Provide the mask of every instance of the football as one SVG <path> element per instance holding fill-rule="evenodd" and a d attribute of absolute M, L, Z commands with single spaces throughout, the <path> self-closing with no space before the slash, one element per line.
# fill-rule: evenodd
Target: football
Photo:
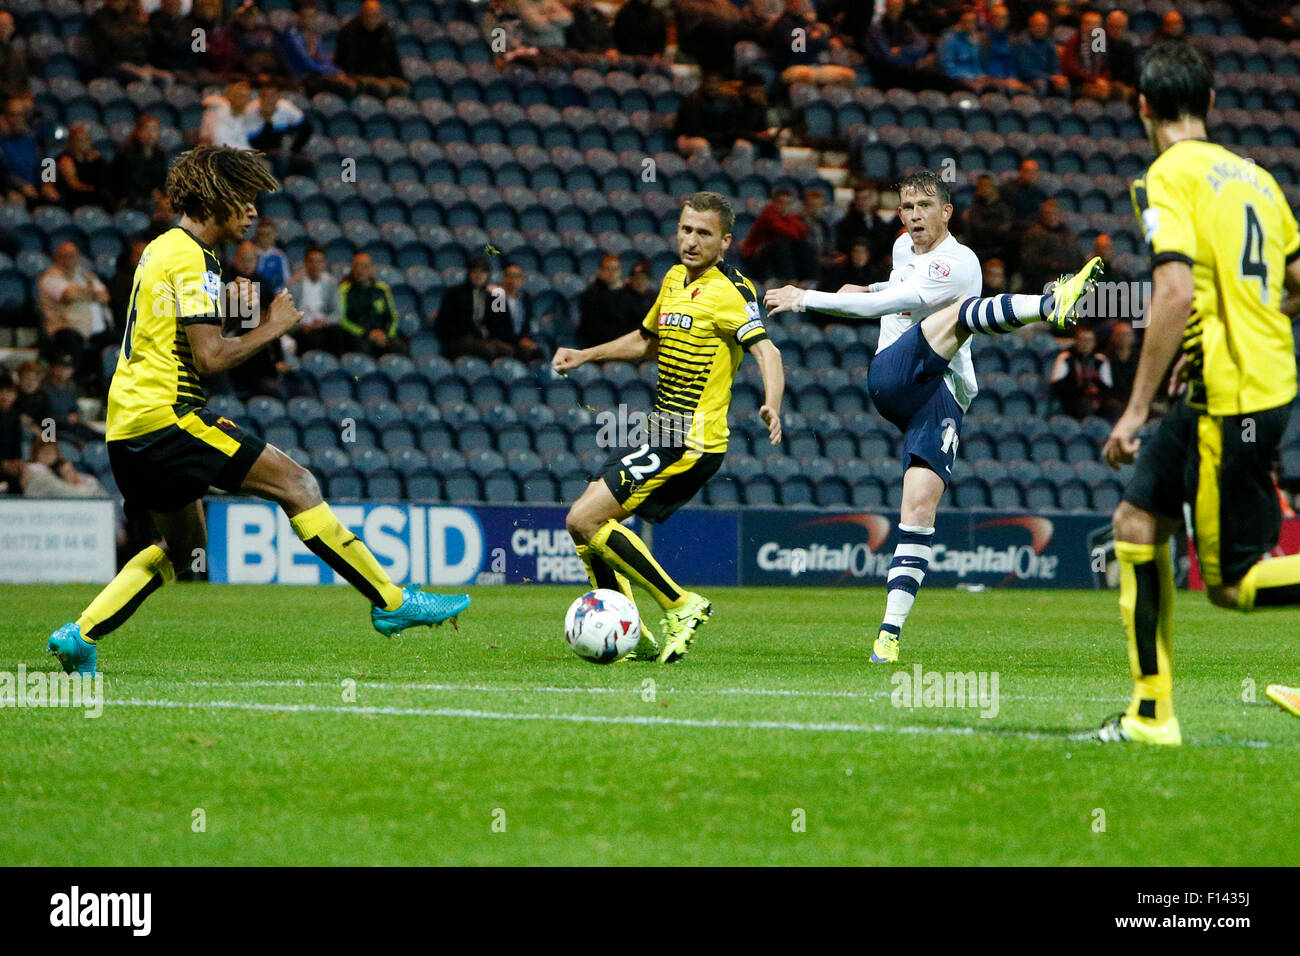
<path fill-rule="evenodd" d="M 607 589 L 596 589 L 581 596 L 572 603 L 568 610 L 565 621 L 565 640 L 576 654 L 592 663 L 607 664 L 619 660 L 635 648 L 640 638 L 641 622 L 635 603 L 618 591 Z"/>

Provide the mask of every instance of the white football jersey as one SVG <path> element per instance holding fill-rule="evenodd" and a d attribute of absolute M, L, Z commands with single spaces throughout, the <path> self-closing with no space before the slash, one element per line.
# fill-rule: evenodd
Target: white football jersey
<path fill-rule="evenodd" d="M 882 316 L 878 351 L 888 347 L 907 330 L 931 314 L 955 302 L 982 294 L 982 269 L 977 256 L 951 234 L 927 254 L 914 253 L 912 237 L 905 233 L 898 237 L 893 248 L 893 265 L 887 286 L 907 284 L 925 305 L 919 309 Z M 954 356 L 945 375 L 945 382 L 964 412 L 979 391 L 971 353 L 971 343 L 969 338 Z"/>

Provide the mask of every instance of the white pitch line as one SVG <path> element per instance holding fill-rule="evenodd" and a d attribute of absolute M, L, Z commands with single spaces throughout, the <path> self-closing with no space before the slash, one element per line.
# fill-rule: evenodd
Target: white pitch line
<path fill-rule="evenodd" d="M 506 721 L 540 721 L 617 725 L 686 727 L 700 729 L 772 730 L 800 732 L 829 732 L 931 736 L 985 736 L 1053 742 L 1084 742 L 1095 739 L 1095 731 L 1060 734 L 967 726 L 953 727 L 907 725 L 897 726 L 818 722 L 724 720 L 627 715 L 623 716 L 502 712 L 449 708 L 412 708 L 299 704 L 279 704 L 233 701 L 201 701 L 145 700 L 132 698 L 123 700 L 105 700 L 106 705 L 145 708 L 235 710 L 286 713 L 318 713 L 369 716 L 403 716 Z M 1202 743 L 1265 748 L 1273 746 L 1267 741 L 1227 741 L 1209 740 Z"/>
<path fill-rule="evenodd" d="M 640 695 L 642 688 L 523 686 L 470 684 L 358 682 L 356 687 L 381 690 L 448 692 L 526 693 Z M 886 699 L 892 697 L 892 691 L 821 691 L 789 689 L 738 688 L 659 688 L 656 693 L 707 696 L 759 696 L 826 699 Z M 237 688 L 338 688 L 341 682 L 291 680 L 281 681 L 260 680 L 240 681 L 174 681 L 145 679 L 123 683 L 178 687 Z M 999 694 L 1000 700 L 1013 700 L 1058 702 L 1064 700 L 1097 703 L 1123 702 L 1121 697 L 1071 697 L 1059 695 L 1021 695 Z"/>

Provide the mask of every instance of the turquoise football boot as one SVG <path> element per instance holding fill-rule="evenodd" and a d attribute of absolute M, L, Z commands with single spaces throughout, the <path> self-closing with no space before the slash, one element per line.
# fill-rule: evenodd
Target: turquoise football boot
<path fill-rule="evenodd" d="M 94 675 L 97 670 L 97 644 L 84 640 L 76 622 L 69 622 L 58 629 L 51 635 L 47 643 L 47 651 L 57 658 L 65 673 L 71 674 Z"/>
<path fill-rule="evenodd" d="M 394 610 L 387 611 L 375 606 L 371 609 L 372 624 L 377 631 L 386 636 L 398 635 L 407 628 L 415 626 L 434 626 L 450 619 L 455 627 L 456 618 L 471 605 L 471 599 L 467 594 L 451 595 L 442 595 L 425 592 L 412 587 L 403 588 L 404 603 Z"/>

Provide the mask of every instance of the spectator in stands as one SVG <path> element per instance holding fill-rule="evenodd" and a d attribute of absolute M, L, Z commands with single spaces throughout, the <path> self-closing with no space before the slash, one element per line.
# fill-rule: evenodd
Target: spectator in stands
<path fill-rule="evenodd" d="M 884 14 L 875 21 L 868 30 L 865 49 L 868 61 L 879 86 L 915 89 L 934 87 L 940 76 L 935 68 L 935 57 L 930 48 L 930 42 L 914 23 L 904 16 L 906 5 L 905 0 L 886 0 Z M 943 79 L 942 87 L 950 87 L 949 83 Z"/>
<path fill-rule="evenodd" d="M 475 255 L 469 262 L 466 281 L 445 291 L 435 321 L 435 332 L 440 341 L 442 353 L 452 360 L 464 355 L 476 356 L 489 361 L 495 358 L 509 355 L 514 351 L 508 343 L 494 339 L 489 331 L 488 318 L 491 305 L 491 294 L 487 287 L 491 272 L 487 257 Z"/>
<path fill-rule="evenodd" d="M 320 246 L 313 245 L 306 250 L 302 269 L 290 280 L 289 288 L 294 301 L 303 314 L 303 318 L 295 329 L 294 334 L 300 354 L 317 348 L 340 356 L 347 348 L 352 337 L 341 329 L 342 305 L 338 281 L 326 270 L 326 254 Z"/>
<path fill-rule="evenodd" d="M 149 240 L 141 236 L 124 245 L 117 259 L 115 271 L 108 284 L 109 294 L 110 317 L 115 330 L 125 329 L 131 294 L 134 286 L 135 270 Z"/>
<path fill-rule="evenodd" d="M 240 54 L 240 70 L 255 82 L 264 83 L 271 77 L 283 74 L 284 70 L 276 50 L 276 35 L 265 17 L 258 8 L 254 0 L 243 0 L 234 12 L 230 27 L 230 33 Z"/>
<path fill-rule="evenodd" d="M 1105 101 L 1116 95 L 1111 83 L 1108 45 L 1102 25 L 1102 18 L 1099 12 L 1091 10 L 1082 13 L 1079 30 L 1063 45 L 1062 70 L 1069 79 L 1075 96 Z"/>
<path fill-rule="evenodd" d="M 242 336 L 258 326 L 274 297 L 266 277 L 257 270 L 258 250 L 252 241 L 239 243 L 235 255 L 221 277 L 225 285 L 226 334 Z M 289 389 L 283 376 L 290 371 L 281 342 L 276 339 L 243 363 L 232 368 L 226 374 L 235 393 L 242 399 L 258 395 L 267 395 L 283 399 L 289 397 Z"/>
<path fill-rule="evenodd" d="M 1292 13 L 1293 3 L 1289 0 L 1238 0 L 1233 5 L 1237 16 L 1248 36 L 1258 39 L 1270 37 L 1286 41 L 1300 39 L 1300 20 Z"/>
<path fill-rule="evenodd" d="M 149 113 L 138 114 L 133 131 L 118 148 L 113 161 L 111 174 L 112 190 L 117 200 L 109 205 L 143 211 L 152 210 L 162 196 L 167 172 L 167 156 L 159 142 L 160 128 L 158 120 Z"/>
<path fill-rule="evenodd" d="M 70 126 L 66 145 L 57 158 L 57 185 L 62 205 L 67 209 L 74 210 L 87 205 L 112 207 L 116 205 L 115 186 L 111 181 L 109 164 L 95 148 L 87 124 L 75 123 Z"/>
<path fill-rule="evenodd" d="M 24 428 L 36 435 L 44 436 L 44 440 L 53 440 L 56 422 L 52 414 L 52 403 L 50 397 L 44 390 L 45 370 L 39 361 L 30 360 L 20 364 L 16 370 L 18 397 L 15 405 Z"/>
<path fill-rule="evenodd" d="M 1021 81 L 1013 48 L 1012 36 L 1009 29 L 1010 13 L 1006 5 L 1000 2 L 990 10 L 988 27 L 984 30 L 985 44 L 985 68 L 990 86 L 1012 95 L 1029 91 L 1028 85 Z"/>
<path fill-rule="evenodd" d="M 763 158 L 779 158 L 777 140 L 780 130 L 771 121 L 766 82 L 761 73 L 747 72 L 741 79 L 741 93 L 737 116 L 737 145 L 744 142 L 752 145 L 757 155 Z"/>
<path fill-rule="evenodd" d="M 39 202 L 60 202 L 60 195 L 55 183 L 43 180 L 38 163 L 39 143 L 29 121 L 29 101 L 26 97 L 13 96 L 7 100 L 0 137 L 0 151 L 3 155 L 12 185 L 20 192 L 29 205 L 35 206 Z"/>
<path fill-rule="evenodd" d="M 870 248 L 870 261 L 877 263 L 888 262 L 898 230 L 897 221 L 890 222 L 881 218 L 877 211 L 881 205 L 881 193 L 870 181 L 862 183 L 855 188 L 853 202 L 837 225 L 835 243 L 837 251 L 845 255 L 849 255 L 853 243 L 859 238 L 867 238 Z"/>
<path fill-rule="evenodd" d="M 1015 232 L 1013 211 L 1009 203 L 1000 197 L 993 176 L 986 173 L 979 176 L 972 201 L 962 213 L 961 220 L 967 246 L 980 250 L 981 256 L 994 256 L 1005 260 L 1009 257 L 1014 258 L 1018 238 Z"/>
<path fill-rule="evenodd" d="M 992 86 L 984 62 L 984 38 L 979 29 L 978 11 L 969 6 L 962 13 L 957 23 L 940 37 L 937 49 L 938 60 L 941 71 L 950 81 L 977 92 Z"/>
<path fill-rule="evenodd" d="M 929 37 L 938 37 L 954 23 L 968 4 L 965 0 L 907 0 L 904 18 L 914 25 L 921 33 Z"/>
<path fill-rule="evenodd" d="M 356 91 L 356 83 L 337 67 L 321 44 L 319 35 L 315 28 L 318 9 L 317 0 L 294 0 L 293 8 L 295 15 L 294 21 L 280 33 L 277 39 L 277 48 L 281 62 L 290 76 L 303 87 L 309 95 L 319 92 L 330 92 L 351 97 Z"/>
<path fill-rule="evenodd" d="M 1112 387 L 1104 402 L 1103 413 L 1110 421 L 1117 420 L 1127 405 L 1132 389 L 1138 365 L 1140 353 L 1134 329 L 1128 321 L 1116 321 L 1112 327 L 1106 352 L 1112 380 Z"/>
<path fill-rule="evenodd" d="M 7 370 L 0 366 L 0 492 L 13 494 L 21 491 L 23 429 L 19 413 L 15 407 L 18 395 L 16 385 Z"/>
<path fill-rule="evenodd" d="M 249 139 L 252 125 L 251 110 L 252 93 L 250 84 L 246 80 L 238 79 L 227 85 L 224 94 L 212 94 L 203 100 L 205 110 L 199 133 L 199 143 L 207 145 L 228 146 L 241 149 L 250 149 Z"/>
<path fill-rule="evenodd" d="M 38 441 L 33 442 L 29 460 L 22 468 L 21 484 L 23 495 L 35 498 L 105 498 L 110 496 L 94 476 L 80 472 L 64 457 L 56 441 Z"/>
<path fill-rule="evenodd" d="M 614 18 L 612 31 L 614 43 L 619 53 L 629 56 L 663 57 L 667 44 L 667 21 L 663 12 L 650 0 L 626 0 Z"/>
<path fill-rule="evenodd" d="M 99 73 L 126 81 L 140 79 L 144 80 L 157 79 L 170 84 L 174 78 L 167 70 L 157 68 L 150 63 L 152 37 L 147 19 L 139 7 L 138 0 L 104 0 L 104 4 L 89 17 L 87 30 Z"/>
<path fill-rule="evenodd" d="M 676 37 L 679 51 L 697 61 L 701 73 L 716 72 L 725 78 L 733 76 L 735 69 L 734 47 L 739 37 L 742 16 L 739 10 L 729 2 L 719 3 L 714 0 L 673 0 L 676 23 Z"/>
<path fill-rule="evenodd" d="M 1114 245 L 1112 237 L 1106 233 L 1099 233 L 1095 238 L 1090 256 L 1100 256 L 1106 265 L 1106 279 L 1116 279 L 1119 274 L 1112 265 L 1114 258 Z"/>
<path fill-rule="evenodd" d="M 617 51 L 614 47 L 611 22 L 592 0 L 563 0 L 571 18 L 571 22 L 565 32 L 565 47 L 579 53 L 617 56 Z"/>
<path fill-rule="evenodd" d="M 825 271 L 818 283 L 818 288 L 824 291 L 865 291 L 871 284 L 885 281 L 888 277 L 888 270 L 882 268 L 872 261 L 870 241 L 864 236 L 859 236 L 851 242 L 849 254 L 843 262 Z M 846 286 L 854 287 L 846 290 Z"/>
<path fill-rule="evenodd" d="M 809 237 L 809 226 L 793 207 L 794 197 L 788 188 L 781 187 L 775 190 L 770 201 L 762 210 L 741 244 L 741 255 L 750 276 L 758 281 L 775 280 L 780 284 L 811 284 L 815 278 L 816 268 L 814 249 Z"/>
<path fill-rule="evenodd" d="M 573 24 L 573 17 L 560 0 L 515 0 L 516 9 L 523 23 L 523 38 L 525 43 L 540 50 L 563 49 L 566 43 L 566 30 Z"/>
<path fill-rule="evenodd" d="M 1110 12 L 1106 19 L 1106 40 L 1112 90 L 1116 98 L 1132 99 L 1136 90 L 1138 75 L 1138 50 L 1128 30 L 1128 16 L 1124 11 L 1116 9 Z"/>
<path fill-rule="evenodd" d="M 1106 357 L 1096 351 L 1095 334 L 1091 328 L 1079 325 L 1075 331 L 1075 338 L 1071 346 L 1057 355 L 1051 375 L 1051 387 L 1065 414 L 1080 420 L 1100 413 L 1104 401 L 1108 399 L 1112 386 L 1110 367 Z"/>
<path fill-rule="evenodd" d="M 30 77 L 25 53 L 14 44 L 15 22 L 12 13 L 7 10 L 0 10 L 0 98 L 27 95 L 30 91 Z"/>
<path fill-rule="evenodd" d="M 513 357 L 526 363 L 535 363 L 543 357 L 532 336 L 531 315 L 531 303 L 523 291 L 524 275 L 522 267 L 514 263 L 507 262 L 503 267 L 501 287 L 491 289 L 492 301 L 487 318 L 488 331 L 492 338 L 506 343 L 511 346 Z"/>
<path fill-rule="evenodd" d="M 190 30 L 201 30 L 205 41 L 204 51 L 196 56 L 195 81 L 207 84 L 217 84 L 231 80 L 240 69 L 240 53 L 229 27 L 223 20 L 222 0 L 195 0 L 190 19 Z M 190 44 L 192 50 L 193 36 L 191 32 Z"/>
<path fill-rule="evenodd" d="M 193 21 L 182 12 L 182 0 L 161 0 L 159 7 L 149 15 L 148 22 L 150 37 L 150 47 L 149 62 L 156 68 L 167 71 L 180 81 L 193 81 L 200 54 L 194 51 Z"/>
<path fill-rule="evenodd" d="M 61 354 L 54 357 L 42 388 L 49 401 L 49 414 L 56 424 L 56 432 L 63 437 L 70 437 L 79 444 L 89 441 L 103 441 L 103 432 L 82 422 L 80 413 L 79 400 L 81 393 L 74 379 L 75 363 L 71 355 Z"/>
<path fill-rule="evenodd" d="M 1011 206 L 1014 221 L 1018 227 L 1026 227 L 1038 217 L 1043 203 L 1049 198 L 1040 184 L 1041 176 L 1038 163 L 1031 159 L 1025 159 L 1020 165 L 1017 176 L 1008 182 L 1001 191 L 1002 195 Z"/>
<path fill-rule="evenodd" d="M 835 246 L 836 232 L 829 219 L 826 204 L 826 196 L 820 189 L 810 188 L 804 193 L 802 218 L 809 228 L 808 238 L 811 245 L 815 266 L 815 278 L 820 276 L 824 271 L 841 263 L 845 257 Z"/>
<path fill-rule="evenodd" d="M 842 49 L 843 45 L 828 25 L 820 21 L 811 0 L 785 0 L 785 10 L 768 29 L 765 47 L 773 64 L 781 73 L 784 83 L 813 83 L 818 85 L 851 84 L 857 76 L 851 68 L 829 62 L 832 52 Z"/>
<path fill-rule="evenodd" d="M 339 326 L 354 337 L 351 348 L 375 355 L 404 351 L 405 346 L 398 334 L 400 317 L 390 287 L 376 277 L 376 269 L 369 254 L 360 251 L 353 258 L 350 271 L 340 285 L 342 315 Z"/>
<path fill-rule="evenodd" d="M 394 32 L 384 19 L 380 0 L 365 0 L 359 12 L 345 23 L 338 32 L 335 44 L 335 64 L 355 81 L 362 90 L 382 98 L 409 92 L 410 87 L 401 64 Z"/>
<path fill-rule="evenodd" d="M 701 152 L 711 151 L 717 158 L 728 154 L 737 141 L 740 110 L 739 101 L 727 91 L 721 74 L 711 71 L 702 73 L 700 87 L 681 99 L 673 126 L 673 131 L 679 152 L 688 157 Z"/>
<path fill-rule="evenodd" d="M 657 287 L 652 286 L 651 279 L 652 269 L 651 262 L 643 257 L 633 264 L 627 281 L 622 288 L 623 310 L 626 317 L 626 328 L 630 330 L 639 326 L 653 307 L 657 299 Z"/>
<path fill-rule="evenodd" d="M 587 348 L 613 340 L 635 329 L 639 319 L 629 324 L 625 298 L 622 293 L 622 267 L 618 256 L 606 253 L 601 259 L 595 278 L 579 299 L 579 318 L 577 334 L 582 347 Z"/>
<path fill-rule="evenodd" d="M 248 106 L 245 115 L 249 133 L 249 146 L 265 153 L 275 175 L 281 179 L 291 175 L 315 176 L 316 162 L 304 151 L 312 133 L 312 124 L 301 109 L 283 93 L 277 80 L 268 80 L 262 84 L 261 95 Z"/>
<path fill-rule="evenodd" d="M 1183 16 L 1179 11 L 1171 9 L 1164 15 L 1160 26 L 1153 39 L 1153 45 L 1162 41 L 1182 39 L 1185 35 L 1185 24 Z"/>
<path fill-rule="evenodd" d="M 1006 270 L 1004 262 L 997 257 L 983 260 L 982 271 L 982 296 L 989 297 L 1003 294 L 1008 291 L 1006 280 Z"/>
<path fill-rule="evenodd" d="M 288 284 L 292 272 L 287 256 L 283 250 L 276 246 L 278 231 L 275 221 L 268 219 L 258 219 L 253 241 L 257 251 L 256 271 L 266 279 L 272 297 Z"/>
<path fill-rule="evenodd" d="M 65 353 L 73 355 L 82 377 L 93 378 L 96 372 L 97 354 L 94 349 L 111 332 L 108 307 L 109 293 L 102 281 L 81 263 L 81 255 L 75 243 L 67 240 L 55 249 L 52 266 L 38 279 L 38 298 L 42 319 L 42 352 L 48 356 Z"/>
<path fill-rule="evenodd" d="M 1069 89 L 1069 79 L 1062 73 L 1057 47 L 1051 35 L 1051 22 L 1047 14 L 1040 11 L 1030 15 L 1028 28 L 1019 35 L 1013 46 L 1018 78 L 1027 84 L 1034 93 L 1041 97 L 1053 93 L 1062 93 Z"/>
<path fill-rule="evenodd" d="M 1072 271 L 1082 259 L 1076 236 L 1068 227 L 1056 199 L 1048 199 L 1041 207 L 1039 221 L 1026 232 L 1021 245 L 1020 266 L 1024 291 L 1032 293 L 1044 292 L 1048 284 L 1057 280 L 1062 274 Z"/>

